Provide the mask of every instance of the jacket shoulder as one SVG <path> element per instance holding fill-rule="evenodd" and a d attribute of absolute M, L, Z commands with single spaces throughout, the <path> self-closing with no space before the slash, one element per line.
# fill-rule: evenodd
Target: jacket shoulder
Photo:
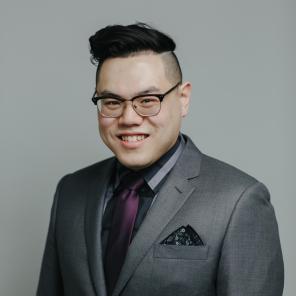
<path fill-rule="evenodd" d="M 211 170 L 212 174 L 216 175 L 220 175 L 221 174 L 224 176 L 228 176 L 240 179 L 243 181 L 252 182 L 254 182 L 259 181 L 256 178 L 250 175 L 249 174 L 233 165 L 205 154 L 203 154 L 202 160 L 204 169 L 207 170 Z"/>
<path fill-rule="evenodd" d="M 181 168 L 185 174 L 189 170 L 192 172 L 188 174 L 194 176 L 192 175 L 198 174 L 202 177 L 206 178 L 211 181 L 219 182 L 224 183 L 231 182 L 233 185 L 238 184 L 249 184 L 253 183 L 258 182 L 255 178 L 243 171 L 236 167 L 221 160 L 215 158 L 204 153 L 197 148 L 191 139 L 187 136 L 183 135 L 186 141 L 186 145 L 184 150 L 183 157 L 181 163 Z"/>
<path fill-rule="evenodd" d="M 61 187 L 69 187 L 66 185 L 68 185 L 74 188 L 77 187 L 83 186 L 89 184 L 94 180 L 98 180 L 103 176 L 112 172 L 116 162 L 115 157 L 111 157 L 95 163 L 75 171 L 71 173 L 67 174 L 61 178 L 58 184 L 58 189 L 62 184 L 63 186 Z"/>
<path fill-rule="evenodd" d="M 68 176 L 70 176 L 74 178 L 79 178 L 88 177 L 88 178 L 92 175 L 96 175 L 97 177 L 97 174 L 106 171 L 106 168 L 111 166 L 115 164 L 116 160 L 115 161 L 115 157 L 111 157 L 98 162 L 97 162 L 82 168 L 77 170 L 73 172 L 68 174 Z"/>
<path fill-rule="evenodd" d="M 221 190 L 228 192 L 235 191 L 242 192 L 246 190 L 247 188 L 259 183 L 265 187 L 263 184 L 254 177 L 234 166 L 225 162 L 204 154 L 203 153 L 201 164 L 201 174 L 212 186 L 213 190 Z"/>

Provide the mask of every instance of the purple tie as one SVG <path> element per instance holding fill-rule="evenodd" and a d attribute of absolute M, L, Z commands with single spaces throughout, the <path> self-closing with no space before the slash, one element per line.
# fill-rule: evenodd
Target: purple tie
<path fill-rule="evenodd" d="M 124 261 L 130 243 L 139 203 L 139 196 L 137 191 L 144 183 L 144 179 L 133 173 L 131 173 L 124 177 L 119 186 L 119 190 L 115 192 L 114 197 L 116 199 L 114 209 L 111 228 L 109 233 L 106 256 L 105 267 L 105 273 L 108 291 L 108 295 L 112 294 L 114 288 Z"/>

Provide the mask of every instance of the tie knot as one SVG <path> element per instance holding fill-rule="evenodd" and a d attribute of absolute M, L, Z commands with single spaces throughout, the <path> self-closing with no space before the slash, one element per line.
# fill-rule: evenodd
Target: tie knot
<path fill-rule="evenodd" d="M 120 183 L 120 187 L 136 191 L 143 185 L 145 181 L 144 181 L 143 177 L 139 174 L 132 172 L 133 173 L 129 173 L 125 176 L 123 178 Z"/>

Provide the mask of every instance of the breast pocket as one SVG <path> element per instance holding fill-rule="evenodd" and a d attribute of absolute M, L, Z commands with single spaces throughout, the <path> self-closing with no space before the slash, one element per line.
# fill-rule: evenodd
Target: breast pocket
<path fill-rule="evenodd" d="M 201 246 L 188 246 L 155 244 L 153 247 L 153 265 L 151 279 L 153 293 L 150 295 L 160 295 L 164 296 L 179 295 L 185 296 L 194 295 L 205 295 L 203 293 L 205 285 L 208 285 L 211 278 L 211 266 L 212 266 L 209 253 L 209 245 Z"/>
<path fill-rule="evenodd" d="M 208 256 L 209 247 L 207 245 L 201 246 L 194 246 L 172 245 L 168 245 L 158 244 L 154 246 L 153 255 L 154 258 L 172 259 L 195 260 L 207 260 Z"/>

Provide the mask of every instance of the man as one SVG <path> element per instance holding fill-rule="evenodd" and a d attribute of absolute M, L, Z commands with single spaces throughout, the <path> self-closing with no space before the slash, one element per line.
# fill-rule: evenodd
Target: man
<path fill-rule="evenodd" d="M 275 296 L 282 295 L 283 285 L 283 263 L 276 219 L 267 188 L 254 178 L 231 166 L 208 156 L 199 151 L 189 137 L 180 133 L 181 120 L 188 112 L 191 84 L 183 81 L 180 67 L 174 51 L 175 43 L 170 37 L 144 24 L 139 23 L 127 26 L 109 26 L 97 32 L 90 40 L 92 59 L 98 62 L 95 93 L 92 100 L 98 109 L 98 119 L 101 138 L 116 156 L 66 176 L 59 182 L 52 209 L 51 218 L 41 271 L 37 295 L 93 295 L 152 296 L 163 295 Z"/>

